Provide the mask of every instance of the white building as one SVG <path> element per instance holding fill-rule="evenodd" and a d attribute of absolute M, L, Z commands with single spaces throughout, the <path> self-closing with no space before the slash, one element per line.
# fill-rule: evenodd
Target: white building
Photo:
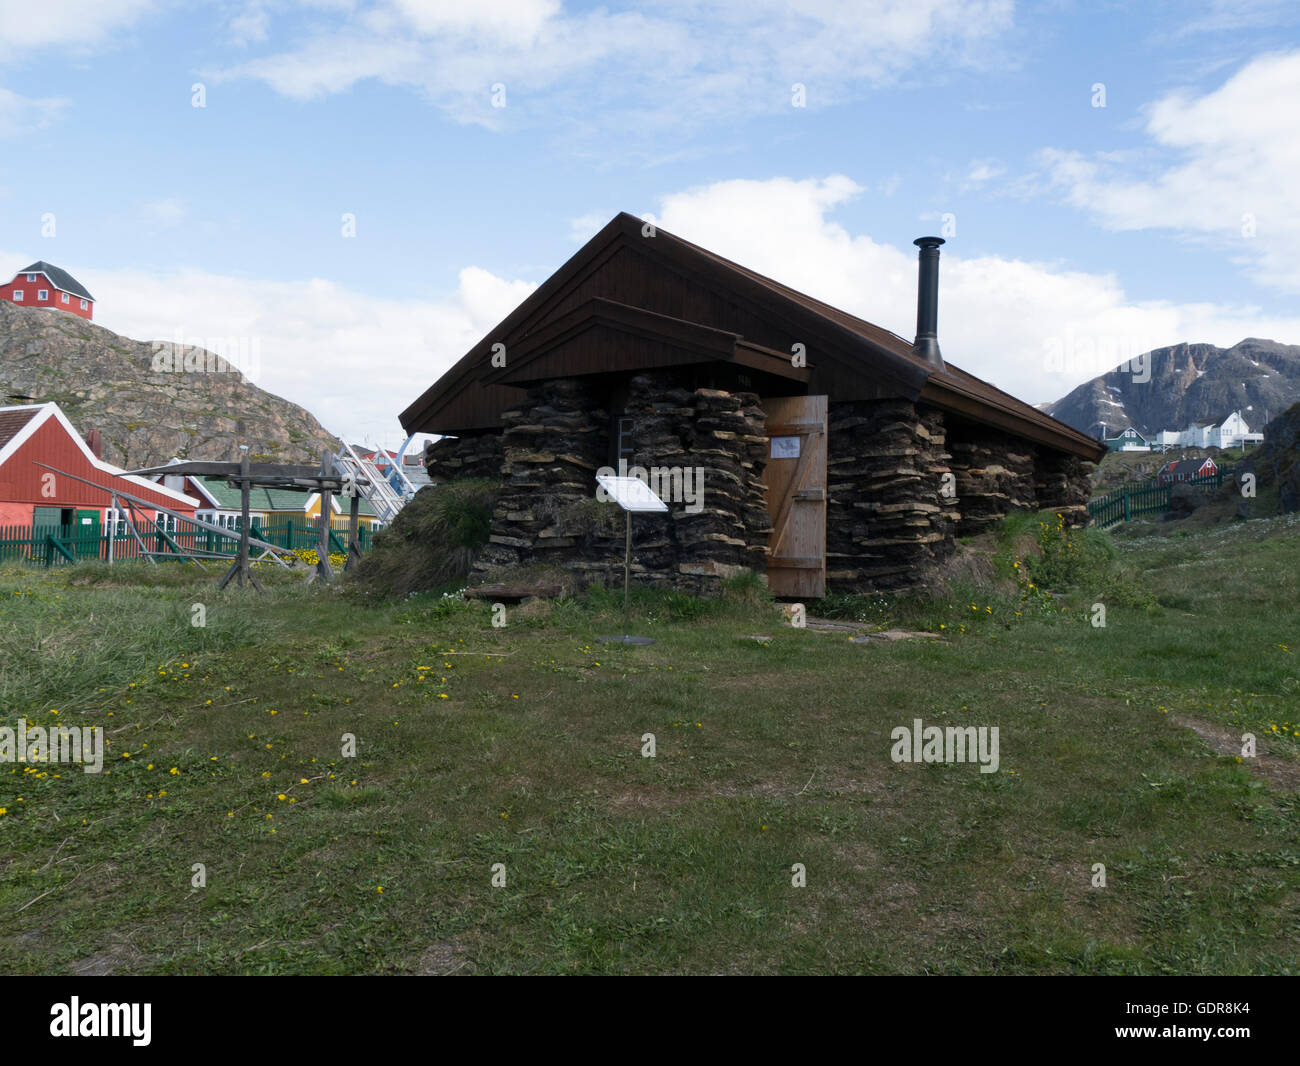
<path fill-rule="evenodd" d="M 1232 412 L 1217 428 L 1215 443 L 1217 447 L 1226 448 L 1253 443 L 1262 443 L 1263 433 L 1252 433 L 1240 410 Z"/>
<path fill-rule="evenodd" d="M 1163 450 L 1174 447 L 1185 448 L 1231 448 L 1236 446 L 1262 443 L 1263 434 L 1251 432 L 1240 410 L 1236 410 L 1223 419 L 1189 423 L 1183 430 L 1160 430 L 1150 441 L 1156 450 Z"/>

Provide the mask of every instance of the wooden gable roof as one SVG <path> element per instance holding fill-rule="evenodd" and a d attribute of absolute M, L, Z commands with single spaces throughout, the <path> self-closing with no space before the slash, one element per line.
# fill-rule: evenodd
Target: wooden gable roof
<path fill-rule="evenodd" d="M 406 431 L 457 434 L 499 427 L 501 413 L 522 401 L 527 384 L 547 378 L 624 372 L 696 362 L 730 362 L 795 380 L 799 391 L 827 395 L 834 401 L 896 397 L 925 401 L 966 418 L 1078 455 L 1099 459 L 1105 446 L 950 364 L 940 372 L 913 354 L 911 342 L 657 228 L 648 236 L 642 219 L 620 213 L 399 416 Z M 803 344 L 808 367 L 791 366 L 793 345 Z M 506 367 L 492 367 L 493 348 L 504 344 Z"/>

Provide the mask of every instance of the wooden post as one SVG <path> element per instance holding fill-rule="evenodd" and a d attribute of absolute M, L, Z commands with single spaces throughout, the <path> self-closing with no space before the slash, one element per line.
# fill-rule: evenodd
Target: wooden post
<path fill-rule="evenodd" d="M 360 562 L 361 552 L 358 537 L 360 494 L 355 489 L 350 501 L 349 527 L 347 561 L 344 568 L 346 572 L 351 570 Z"/>
<path fill-rule="evenodd" d="M 247 581 L 259 592 L 265 591 L 252 573 L 249 563 L 249 556 L 251 528 L 250 509 L 251 471 L 248 456 L 246 451 L 241 459 L 239 478 L 241 497 L 241 523 L 239 533 L 239 550 L 235 561 L 219 583 L 219 588 L 225 588 L 232 578 L 236 578 L 241 586 Z"/>
<path fill-rule="evenodd" d="M 107 551 L 107 561 L 110 566 L 114 563 L 114 545 L 117 517 L 117 498 L 115 494 L 111 494 L 110 499 L 112 516 L 109 532 L 109 537 Z"/>
<path fill-rule="evenodd" d="M 241 522 L 238 562 L 238 583 L 243 586 L 246 578 L 251 576 L 249 568 L 250 502 L 250 464 L 247 452 L 242 454 L 240 466 Z"/>
<path fill-rule="evenodd" d="M 329 561 L 329 540 L 332 515 L 333 492 L 322 487 L 320 495 L 320 517 L 317 574 L 322 581 L 332 580 L 332 572 Z M 321 465 L 321 476 L 332 474 L 330 460 L 330 454 L 327 450 L 322 452 Z"/>

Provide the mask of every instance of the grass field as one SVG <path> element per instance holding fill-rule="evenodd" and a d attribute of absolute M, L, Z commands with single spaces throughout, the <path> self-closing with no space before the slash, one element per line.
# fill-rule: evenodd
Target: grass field
<path fill-rule="evenodd" d="M 644 593 L 632 626 L 657 642 L 633 649 L 596 642 L 620 628 L 620 601 L 608 594 L 508 609 L 504 628 L 493 627 L 491 606 L 428 595 L 374 607 L 339 591 L 277 580 L 262 599 L 172 566 L 0 573 L 0 725 L 98 724 L 110 735 L 103 774 L 53 764 L 0 764 L 0 971 L 8 973 L 1296 973 L 1300 924 L 1300 630 L 1300 525 L 1291 517 L 1221 527 L 1185 537 L 1119 538 L 1119 562 L 1138 575 L 1140 596 L 1076 589 L 960 586 L 929 601 L 838 601 L 825 606 L 873 631 L 900 624 L 938 637 L 853 643 L 845 631 L 794 630 L 752 589 L 712 602 Z M 927 724 L 999 727 L 1000 768 L 891 762 L 891 730 L 919 718 Z M 1243 732 L 1258 736 L 1259 758 L 1238 758 Z M 1090 624 L 1097 599 L 1106 604 L 1106 626 Z M 642 757 L 644 734 L 655 734 L 657 757 Z M 1105 864 L 1106 887 L 1093 887 L 1094 864 Z M 343 757 L 344 734 L 356 737 L 356 757 Z M 806 887 L 793 887 L 793 865 L 806 868 Z"/>

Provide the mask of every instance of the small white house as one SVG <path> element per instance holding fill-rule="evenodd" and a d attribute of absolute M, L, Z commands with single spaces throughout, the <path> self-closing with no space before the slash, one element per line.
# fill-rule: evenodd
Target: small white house
<path fill-rule="evenodd" d="M 1216 442 L 1218 447 L 1225 448 L 1262 442 L 1263 437 L 1262 433 L 1252 433 L 1240 410 L 1231 413 L 1218 427 Z"/>

